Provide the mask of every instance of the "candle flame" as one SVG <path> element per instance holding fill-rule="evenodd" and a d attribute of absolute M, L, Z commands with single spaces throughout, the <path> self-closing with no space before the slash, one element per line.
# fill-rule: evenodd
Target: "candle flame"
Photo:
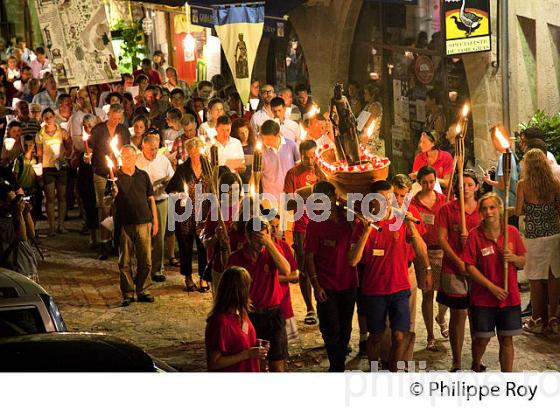
<path fill-rule="evenodd" d="M 303 125 L 302 123 L 299 124 L 300 130 L 300 140 L 304 141 L 307 137 L 307 131 Z"/>
<path fill-rule="evenodd" d="M 367 137 L 370 138 L 372 136 L 375 129 L 375 121 L 372 121 L 367 130 Z"/>
<path fill-rule="evenodd" d="M 89 134 L 85 131 L 85 127 L 83 127 L 83 131 L 82 136 L 83 141 L 88 141 L 89 137 Z"/>
<path fill-rule="evenodd" d="M 461 125 L 458 123 L 455 128 L 455 132 L 457 136 L 458 135 L 461 133 L 462 129 Z"/>
<path fill-rule="evenodd" d="M 500 130 L 499 128 L 496 128 L 495 133 L 495 135 L 499 142 L 501 146 L 505 149 L 509 149 L 510 147 L 510 145 L 506 138 Z"/>
<path fill-rule="evenodd" d="M 250 185 L 250 189 L 249 191 L 250 197 L 254 198 L 256 194 L 255 186 L 254 183 L 251 183 Z"/>
<path fill-rule="evenodd" d="M 262 149 L 262 143 L 261 141 L 257 141 L 255 149 L 258 151 L 261 151 Z"/>
<path fill-rule="evenodd" d="M 114 168 L 114 164 L 110 157 L 108 155 L 104 156 L 106 157 L 107 165 L 110 168 Z"/>
<path fill-rule="evenodd" d="M 308 117 L 311 118 L 320 113 L 320 109 L 317 105 L 313 104 L 313 105 L 308 113 Z"/>
<path fill-rule="evenodd" d="M 462 111 L 462 115 L 463 117 L 467 117 L 468 114 L 470 110 L 470 108 L 468 104 L 465 104 L 463 107 Z"/>

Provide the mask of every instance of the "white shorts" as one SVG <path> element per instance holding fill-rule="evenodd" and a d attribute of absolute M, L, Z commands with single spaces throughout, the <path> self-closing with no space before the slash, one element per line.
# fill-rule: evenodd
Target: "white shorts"
<path fill-rule="evenodd" d="M 555 278 L 560 278 L 560 234 L 540 238 L 530 239 L 524 238 L 524 242 L 527 250 L 526 257 L 526 263 L 524 269 L 524 273 L 528 280 L 544 280 L 549 278 L 549 269 Z"/>

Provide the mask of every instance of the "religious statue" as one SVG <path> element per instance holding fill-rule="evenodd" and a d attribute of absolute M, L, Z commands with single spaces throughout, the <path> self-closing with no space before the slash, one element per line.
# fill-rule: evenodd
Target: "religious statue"
<path fill-rule="evenodd" d="M 242 32 L 238 36 L 239 40 L 236 47 L 235 55 L 236 65 L 235 63 L 236 78 L 249 78 L 248 58 L 248 54 L 246 44 L 243 39 L 244 37 Z"/>
<path fill-rule="evenodd" d="M 335 143 L 337 156 L 339 160 L 346 161 L 347 164 L 352 165 L 360 162 L 360 157 L 358 143 L 357 121 L 353 113 L 350 105 L 347 99 L 343 94 L 343 88 L 342 84 L 337 83 L 334 88 L 334 95 L 331 100 L 330 113 L 329 115 L 335 132 Z"/>

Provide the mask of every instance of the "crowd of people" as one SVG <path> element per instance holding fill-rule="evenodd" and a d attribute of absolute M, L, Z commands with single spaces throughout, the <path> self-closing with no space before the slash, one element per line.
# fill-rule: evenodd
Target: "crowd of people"
<path fill-rule="evenodd" d="M 494 176 L 484 172 L 483 178 L 468 169 L 462 175 L 467 236 L 461 227 L 458 178 L 453 179 L 454 123 L 447 128 L 434 92 L 428 93 L 428 119 L 411 172 L 372 182 L 369 190 L 405 208 L 405 223 L 395 230 L 391 228 L 400 211 L 373 200 L 371 211 L 386 210 L 376 225 L 360 217 L 349 222 L 335 186 L 322 178 L 316 167 L 316 148 L 335 144 L 335 131 L 329 117 L 320 113 L 305 84 L 279 90 L 254 79 L 247 102 L 219 75 L 192 88 L 178 77 L 175 68 L 166 66 L 160 52 L 142 62 L 142 67 L 115 83 L 60 90 L 41 46 L 32 51 L 20 40 L 4 58 L 0 74 L 0 179 L 1 262 L 38 281 L 34 222 L 45 218 L 48 224 L 47 237 L 66 234 L 67 211 L 77 204 L 83 221 L 83 230 L 102 260 L 117 254 L 123 308 L 135 302 L 155 302 L 150 292 L 152 281 L 165 282 L 165 266 L 179 266 L 187 292 L 212 292 L 214 305 L 207 318 L 206 345 L 209 370 L 242 371 L 285 371 L 289 340 L 299 337 L 288 284 L 297 282 L 306 307 L 305 325 L 319 325 L 332 371 L 344 371 L 356 307 L 359 327 L 359 353 L 393 371 L 404 361 L 414 360 L 417 292 L 422 294 L 421 311 L 427 333 L 426 350 L 438 351 L 433 322 L 452 347 L 451 371 L 465 369 L 461 360 L 468 317 L 472 344 L 471 370 L 484 371 L 483 354 L 491 337 L 498 335 L 501 371 L 513 371 L 513 337 L 523 332 L 558 332 L 560 257 L 559 169 L 538 128 L 525 130 L 520 145 L 524 153 L 522 162 L 513 156 L 510 203 L 503 204 L 505 182 L 500 155 Z M 307 188 L 330 199 L 327 219 L 312 221 L 306 213 L 291 225 L 283 226 L 279 217 L 269 218 L 275 210 L 253 206 L 255 198 L 244 188 L 255 181 L 251 172 L 256 150 L 262 153 L 262 177 L 256 191 L 276 197 Z M 347 100 L 355 114 L 370 113 L 359 137 L 372 152 L 384 155 L 384 145 L 380 134 L 383 111 L 378 85 L 349 84 Z M 170 195 L 208 193 L 216 186 L 227 187 L 230 207 L 217 209 L 211 202 L 196 203 L 186 218 L 172 221 L 169 212 L 184 213 L 186 202 L 170 200 Z M 524 324 L 516 270 L 524 268 L 530 282 L 532 315 Z M 513 210 L 508 231 L 508 250 L 504 252 L 502 217 L 505 205 Z M 204 165 L 210 151 L 217 151 L 216 174 L 208 175 Z M 517 229 L 519 215 L 525 215 L 524 238 Z M 246 206 L 249 210 L 249 220 L 235 220 Z M 507 286 L 503 274 L 503 260 L 508 263 Z M 438 309 L 434 317 L 434 296 Z"/>

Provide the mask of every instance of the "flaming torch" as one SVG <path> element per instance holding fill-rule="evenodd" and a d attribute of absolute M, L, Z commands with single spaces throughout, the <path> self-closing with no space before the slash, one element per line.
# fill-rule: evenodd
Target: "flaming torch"
<path fill-rule="evenodd" d="M 107 165 L 109 169 L 110 179 L 111 181 L 115 181 L 116 180 L 113 169 L 114 168 L 114 164 L 110 157 L 107 155 L 106 154 L 106 159 Z"/>
<path fill-rule="evenodd" d="M 260 183 L 262 171 L 262 141 L 257 141 L 256 145 L 253 158 L 252 171 L 252 179 L 255 189 L 256 194 L 260 193 Z"/>
<path fill-rule="evenodd" d="M 508 207 L 511 181 L 512 163 L 512 153 L 510 144 L 500 129 L 501 128 L 495 127 L 495 135 L 504 151 L 502 155 L 502 164 L 504 187 L 505 196 L 504 201 L 503 226 L 503 253 L 505 254 L 508 248 Z M 508 262 L 504 259 L 503 265 L 504 273 L 504 290 L 508 292 Z"/>
<path fill-rule="evenodd" d="M 112 139 L 110 145 L 112 151 L 117 161 L 118 166 L 121 167 L 122 165 L 122 160 L 120 152 L 118 148 L 119 140 L 119 139 L 118 135 L 115 135 Z"/>

